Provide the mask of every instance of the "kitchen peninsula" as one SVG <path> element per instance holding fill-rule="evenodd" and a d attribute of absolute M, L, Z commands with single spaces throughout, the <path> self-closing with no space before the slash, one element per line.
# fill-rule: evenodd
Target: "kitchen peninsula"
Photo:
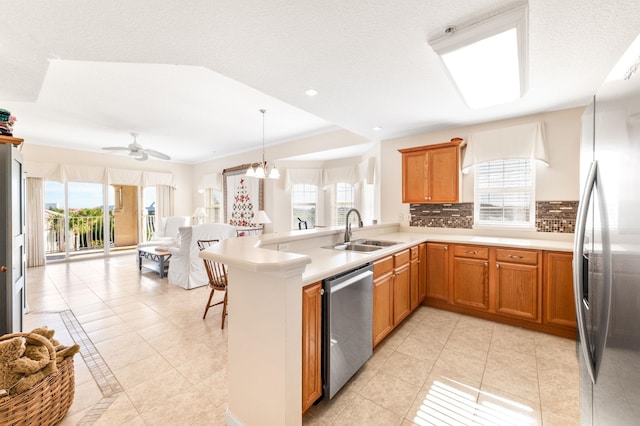
<path fill-rule="evenodd" d="M 228 265 L 229 283 L 228 366 L 229 386 L 228 409 L 225 422 L 230 425 L 300 425 L 302 418 L 302 290 L 304 286 L 419 244 L 429 242 L 442 242 L 562 252 L 569 252 L 573 249 L 570 241 L 539 240 L 428 233 L 424 229 L 402 228 L 397 224 L 383 224 L 354 229 L 352 238 L 370 238 L 398 242 L 396 245 L 365 253 L 322 248 L 342 241 L 344 228 L 338 227 L 228 239 L 202 252 L 199 255 Z"/>

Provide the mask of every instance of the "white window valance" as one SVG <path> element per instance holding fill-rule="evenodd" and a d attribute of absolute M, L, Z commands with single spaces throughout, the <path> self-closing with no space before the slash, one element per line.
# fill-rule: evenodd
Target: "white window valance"
<path fill-rule="evenodd" d="M 315 185 L 322 188 L 322 169 L 286 169 L 285 174 L 285 180 L 284 182 L 286 190 L 290 190 L 293 185 L 298 184 L 302 184 Z"/>
<path fill-rule="evenodd" d="M 105 182 L 105 168 L 103 167 L 82 166 L 74 165 L 63 165 L 62 168 L 63 181 L 68 182 L 80 182 L 103 183 Z"/>
<path fill-rule="evenodd" d="M 223 190 L 223 185 L 222 172 L 214 173 L 206 174 L 202 175 L 200 183 L 199 188 L 206 189 L 210 189 Z"/>
<path fill-rule="evenodd" d="M 143 172 L 134 170 L 124 169 L 108 169 L 108 183 L 118 185 L 125 185 L 138 186 L 142 185 Z"/>
<path fill-rule="evenodd" d="M 46 180 L 60 182 L 81 182 L 104 183 L 123 185 L 140 186 L 148 186 L 163 185 L 170 186 L 175 188 L 175 178 L 172 173 L 158 172 L 143 172 L 139 170 L 107 168 L 96 166 L 85 166 L 43 162 L 25 161 L 24 166 L 28 177 L 38 177 Z"/>
<path fill-rule="evenodd" d="M 58 163 L 36 162 L 24 160 L 24 168 L 26 172 L 27 177 L 36 178 L 42 178 L 46 180 L 59 182 L 63 183 L 62 170 L 62 166 Z"/>
<path fill-rule="evenodd" d="M 174 188 L 176 187 L 175 181 L 175 177 L 170 173 L 154 172 L 143 172 L 143 186 L 147 187 L 150 186 L 156 186 L 161 185 L 168 186 Z"/>
<path fill-rule="evenodd" d="M 367 184 L 373 184 L 375 181 L 375 167 L 376 163 L 374 157 L 371 157 L 366 160 L 360 163 L 358 167 L 358 180 Z"/>
<path fill-rule="evenodd" d="M 345 167 L 325 169 L 323 172 L 323 183 L 324 187 L 335 184 L 340 183 L 355 184 L 359 181 L 358 176 L 358 166 L 352 166 L 350 167 Z"/>
<path fill-rule="evenodd" d="M 507 159 L 522 159 L 529 158 L 539 160 L 548 166 L 549 162 L 545 139 L 543 133 L 543 126 L 542 122 L 538 122 L 474 133 L 469 136 L 466 148 L 462 167 L 465 172 L 474 165 L 494 160 Z"/>

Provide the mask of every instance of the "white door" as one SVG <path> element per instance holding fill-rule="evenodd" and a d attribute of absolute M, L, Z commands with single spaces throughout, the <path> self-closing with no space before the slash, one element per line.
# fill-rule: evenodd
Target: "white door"
<path fill-rule="evenodd" d="M 3 289 L 0 299 L 0 310 L 3 314 L 0 319 L 0 334 L 16 332 L 21 332 L 23 328 L 23 317 L 26 303 L 25 286 L 26 265 L 25 252 L 25 179 L 22 164 L 22 154 L 10 144 L 0 144 L 0 162 L 3 166 L 0 170 L 0 185 L 3 198 L 0 203 L 7 207 L 0 209 L 0 239 L 2 247 L 0 251 L 0 283 Z"/>

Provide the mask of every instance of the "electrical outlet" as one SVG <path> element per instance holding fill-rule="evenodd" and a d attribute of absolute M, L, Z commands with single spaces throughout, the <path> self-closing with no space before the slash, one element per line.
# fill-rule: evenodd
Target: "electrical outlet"
<path fill-rule="evenodd" d="M 288 252 L 289 250 L 289 244 L 287 243 L 280 243 L 282 244 L 278 244 L 278 251 Z"/>

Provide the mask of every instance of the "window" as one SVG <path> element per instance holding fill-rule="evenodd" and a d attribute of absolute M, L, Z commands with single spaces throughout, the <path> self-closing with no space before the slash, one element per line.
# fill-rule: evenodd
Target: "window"
<path fill-rule="evenodd" d="M 292 217 L 292 229 L 305 229 L 303 222 L 306 222 L 308 230 L 316 226 L 317 216 L 318 188 L 316 185 L 304 184 L 293 184 L 291 191 Z"/>
<path fill-rule="evenodd" d="M 204 206 L 206 214 L 206 222 L 220 223 L 223 222 L 222 213 L 222 191 L 216 189 L 210 188 L 206 188 L 204 192 Z"/>
<path fill-rule="evenodd" d="M 344 183 L 336 183 L 335 211 L 335 225 L 345 225 L 345 221 L 346 215 L 349 209 L 354 208 L 354 189 L 353 185 Z"/>
<path fill-rule="evenodd" d="M 535 209 L 534 204 L 535 196 L 534 185 L 535 181 L 533 160 L 527 159 L 506 159 L 485 162 L 476 165 L 474 221 L 476 225 L 485 226 L 504 226 L 533 228 L 535 224 Z"/>

